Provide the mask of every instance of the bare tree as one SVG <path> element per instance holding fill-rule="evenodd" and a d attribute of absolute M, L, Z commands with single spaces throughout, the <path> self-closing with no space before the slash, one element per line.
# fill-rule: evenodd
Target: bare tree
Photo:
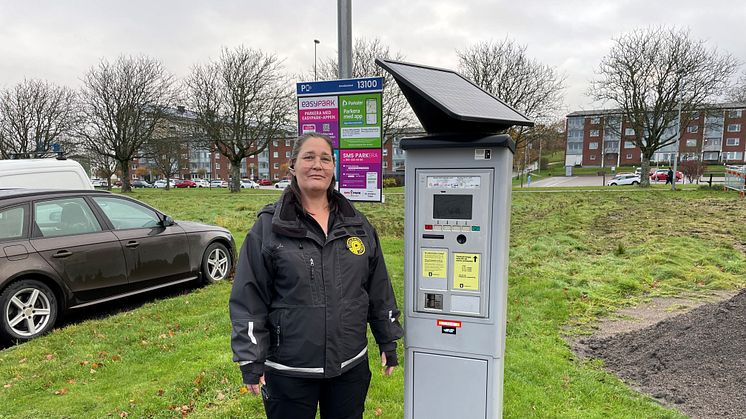
<path fill-rule="evenodd" d="M 735 83 L 733 87 L 731 88 L 728 96 L 731 101 L 735 102 L 746 103 L 746 72 L 744 72 Z"/>
<path fill-rule="evenodd" d="M 188 152 L 186 143 L 183 136 L 179 135 L 171 129 L 164 126 L 159 126 L 154 134 L 144 146 L 146 156 L 153 161 L 154 167 L 166 180 L 165 189 L 170 189 L 170 181 L 181 168 L 187 164 L 188 160 L 184 154 Z"/>
<path fill-rule="evenodd" d="M 112 63 L 104 59 L 96 66 L 91 68 L 82 80 L 84 84 L 81 95 L 84 124 L 79 134 L 87 149 L 95 153 L 108 156 L 116 161 L 122 173 L 122 192 L 130 192 L 130 180 L 131 162 L 141 156 L 144 144 L 151 138 L 158 123 L 164 116 L 164 112 L 174 101 L 173 78 L 157 60 L 143 56 L 135 57 L 121 56 Z"/>
<path fill-rule="evenodd" d="M 58 87 L 43 80 L 25 80 L 13 87 L 0 92 L 0 158 L 8 159 L 13 153 L 22 158 L 37 157 L 51 151 L 56 143 L 59 147 L 59 151 L 70 152 L 74 146 L 69 136 L 76 126 L 76 93 L 67 87 Z"/>
<path fill-rule="evenodd" d="M 231 176 L 230 192 L 240 192 L 240 167 L 243 159 L 261 153 L 267 146 L 268 142 L 281 136 L 291 130 L 291 120 L 294 109 L 292 98 L 293 91 L 289 82 L 283 73 L 281 63 L 274 54 L 239 46 L 232 50 L 224 48 L 218 60 L 204 65 L 196 65 L 185 82 L 190 105 L 197 115 L 197 123 L 206 134 L 207 146 L 215 149 L 229 160 Z"/>
<path fill-rule="evenodd" d="M 708 48 L 705 41 L 693 39 L 688 30 L 660 27 L 634 30 L 615 39 L 609 54 L 603 58 L 597 71 L 598 79 L 593 81 L 589 94 L 596 100 L 611 101 L 621 108 L 622 116 L 635 132 L 635 143 L 642 153 L 642 173 L 648 173 L 651 159 L 657 150 L 675 143 L 689 123 L 692 113 L 707 109 L 707 104 L 717 96 L 725 93 L 728 81 L 737 69 L 738 63 L 730 54 L 720 52 L 715 48 Z M 641 187 L 649 186 L 648 176 L 642 176 Z"/>
<path fill-rule="evenodd" d="M 481 42 L 462 50 L 457 50 L 459 61 L 459 72 L 483 89 L 534 121 L 548 123 L 555 119 L 562 104 L 562 92 L 564 88 L 564 77 L 553 68 L 529 57 L 526 52 L 527 47 L 507 38 L 499 42 L 489 41 Z M 529 159 L 528 141 L 532 138 L 526 135 L 532 128 L 520 126 L 509 129 L 509 133 L 516 144 L 516 154 L 523 153 L 523 159 L 516 159 L 522 176 Z"/>
<path fill-rule="evenodd" d="M 384 88 L 382 102 L 382 134 L 384 142 L 406 129 L 418 124 L 406 99 L 396 83 L 392 75 L 375 64 L 375 59 L 382 59 L 400 61 L 404 60 L 404 56 L 400 52 L 392 53 L 389 47 L 385 45 L 377 38 L 370 40 L 362 38 L 355 40 L 352 53 L 352 77 L 356 78 L 365 77 L 384 77 Z M 337 58 L 322 59 L 317 71 L 320 79 L 332 80 L 340 78 Z"/>
<path fill-rule="evenodd" d="M 100 154 L 94 151 L 88 150 L 86 151 L 91 163 L 93 174 L 100 178 L 107 179 L 107 189 L 111 189 L 112 186 L 111 181 L 112 176 L 117 173 L 117 163 L 111 156 L 104 154 Z"/>

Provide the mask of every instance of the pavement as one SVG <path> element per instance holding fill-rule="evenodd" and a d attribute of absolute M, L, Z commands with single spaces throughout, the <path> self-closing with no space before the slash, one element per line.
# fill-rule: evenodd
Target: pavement
<path fill-rule="evenodd" d="M 532 181 L 530 187 L 568 187 L 591 186 L 604 186 L 604 177 L 600 176 L 572 176 L 568 177 L 562 176 L 552 176 L 535 181 Z M 612 176 L 607 176 L 606 181 L 610 180 Z M 523 187 L 527 187 L 526 182 Z"/>

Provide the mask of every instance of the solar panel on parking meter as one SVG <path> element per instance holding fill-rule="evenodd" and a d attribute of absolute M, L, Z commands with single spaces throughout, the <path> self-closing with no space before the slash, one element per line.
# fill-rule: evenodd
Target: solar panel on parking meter
<path fill-rule="evenodd" d="M 474 84 L 454 71 L 408 63 L 377 59 L 376 63 L 392 74 L 427 133 L 461 133 L 470 132 L 495 133 L 515 125 L 530 126 L 535 124 L 519 112 Z"/>
<path fill-rule="evenodd" d="M 401 139 L 400 145 L 405 151 L 405 359 L 405 418 L 451 419 L 501 418 L 507 296 L 507 276 L 512 163 L 515 144 L 508 135 L 496 133 L 515 125 L 532 126 L 532 122 L 515 110 L 482 90 L 453 71 L 406 63 L 377 60 L 378 64 L 393 75 L 428 134 L 424 137 Z"/>

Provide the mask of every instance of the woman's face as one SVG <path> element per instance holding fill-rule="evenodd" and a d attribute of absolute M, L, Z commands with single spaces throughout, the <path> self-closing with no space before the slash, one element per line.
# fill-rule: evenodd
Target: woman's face
<path fill-rule="evenodd" d="M 334 161 L 331 149 L 329 145 L 324 139 L 316 137 L 311 137 L 304 142 L 300 149 L 294 166 L 295 174 L 300 190 L 304 194 L 313 194 L 327 190 L 331 183 L 334 172 Z"/>

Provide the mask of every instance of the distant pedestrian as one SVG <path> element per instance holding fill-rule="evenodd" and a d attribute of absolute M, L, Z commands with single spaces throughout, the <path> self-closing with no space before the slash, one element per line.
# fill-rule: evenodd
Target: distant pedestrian
<path fill-rule="evenodd" d="M 673 184 L 673 179 L 674 173 L 671 167 L 668 171 L 667 173 L 666 184 Z"/>
<path fill-rule="evenodd" d="M 530 173 L 527 177 L 527 186 L 530 187 L 531 185 L 531 177 Z"/>

